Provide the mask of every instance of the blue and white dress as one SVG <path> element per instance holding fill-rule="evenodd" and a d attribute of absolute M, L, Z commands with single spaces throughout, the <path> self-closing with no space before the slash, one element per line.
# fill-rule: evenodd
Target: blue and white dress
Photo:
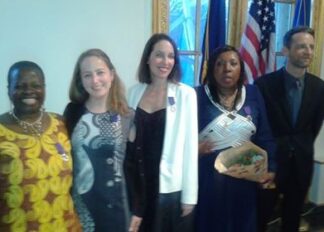
<path fill-rule="evenodd" d="M 199 188 L 198 201 L 196 213 L 196 219 L 197 231 L 201 232 L 210 231 L 233 232 L 253 232 L 257 231 L 256 192 L 258 185 L 256 182 L 236 178 L 222 174 L 215 170 L 214 165 L 215 160 L 220 152 L 231 147 L 241 144 L 245 141 L 251 141 L 264 149 L 268 152 L 269 166 L 270 171 L 274 168 L 273 158 L 275 146 L 268 123 L 263 100 L 258 90 L 255 86 L 242 86 L 241 94 L 234 110 L 229 112 L 223 108 L 212 99 L 207 86 L 201 86 L 196 89 L 198 101 L 198 122 L 200 135 L 204 134 L 204 130 L 210 126 L 210 123 L 215 123 L 219 125 L 213 126 L 218 131 L 209 134 L 215 136 L 212 141 L 216 141 L 215 149 L 212 153 L 199 158 Z"/>
<path fill-rule="evenodd" d="M 127 121 L 118 114 L 109 112 L 97 114 L 89 112 L 85 112 L 76 125 L 73 131 L 71 140 L 74 157 L 74 174 L 73 195 L 76 209 L 77 209 L 84 231 L 106 231 L 123 232 L 128 231 L 129 214 L 127 200 L 123 170 L 123 162 L 125 154 L 126 138 L 125 128 L 129 128 L 129 120 Z"/>

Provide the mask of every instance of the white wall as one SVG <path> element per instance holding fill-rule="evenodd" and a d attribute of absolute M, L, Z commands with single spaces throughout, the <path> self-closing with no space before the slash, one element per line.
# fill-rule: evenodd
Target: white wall
<path fill-rule="evenodd" d="M 9 68 L 14 62 L 22 60 L 30 60 L 40 64 L 46 76 L 46 87 L 47 95 L 44 107 L 49 111 L 62 113 L 68 101 L 68 90 L 75 62 L 80 54 L 88 48 L 99 48 L 105 51 L 110 57 L 127 88 L 136 82 L 135 76 L 140 57 L 145 43 L 151 33 L 151 1 L 145 0 L 30 0 L 0 0 L 0 113 L 8 111 L 10 107 L 7 91 L 7 73 Z"/>

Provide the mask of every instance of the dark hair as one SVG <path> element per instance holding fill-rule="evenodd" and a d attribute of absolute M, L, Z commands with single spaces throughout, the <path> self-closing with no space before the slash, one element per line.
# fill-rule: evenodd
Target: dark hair
<path fill-rule="evenodd" d="M 299 26 L 291 29 L 287 32 L 286 33 L 283 38 L 283 43 L 284 47 L 290 48 L 292 41 L 292 37 L 297 33 L 307 33 L 313 36 L 314 38 L 315 34 L 315 33 L 313 29 L 309 27 L 305 26 Z"/>
<path fill-rule="evenodd" d="M 147 42 L 144 49 L 138 69 L 138 78 L 141 83 L 145 83 L 150 84 L 152 80 L 151 79 L 149 66 L 147 63 L 150 55 L 154 48 L 155 44 L 163 40 L 170 42 L 173 48 L 174 52 L 174 59 L 175 61 L 174 66 L 171 72 L 168 77 L 168 81 L 169 80 L 176 83 L 180 81 L 181 77 L 181 70 L 178 51 L 175 43 L 171 37 L 166 34 L 162 33 L 156 33 L 158 34 L 153 34 L 149 40 Z"/>
<path fill-rule="evenodd" d="M 29 61 L 20 61 L 15 63 L 9 68 L 9 69 L 7 77 L 8 87 L 10 90 L 12 83 L 12 82 L 17 75 L 18 74 L 19 74 L 21 70 L 34 70 L 38 72 L 44 83 L 45 83 L 45 77 L 43 71 L 39 65 L 33 62 Z"/>
<path fill-rule="evenodd" d="M 203 82 L 203 83 L 208 85 L 209 88 L 214 101 L 219 102 L 219 98 L 217 93 L 218 89 L 217 83 L 214 77 L 214 68 L 216 61 L 219 57 L 223 53 L 231 51 L 236 53 L 239 59 L 240 67 L 241 67 L 240 76 L 237 85 L 239 93 L 240 92 L 242 88 L 245 78 L 244 62 L 240 54 L 236 48 L 232 46 L 228 45 L 224 45 L 224 46 L 219 47 L 214 50 L 208 60 L 207 67 L 207 71 L 206 76 Z M 239 94 L 236 95 L 239 96 Z"/>
<path fill-rule="evenodd" d="M 125 94 L 125 90 L 123 84 L 112 63 L 110 59 L 105 52 L 99 49 L 89 49 L 81 54 L 78 59 L 74 69 L 72 80 L 70 85 L 69 96 L 71 101 L 75 103 L 84 104 L 89 97 L 89 95 L 84 88 L 82 84 L 81 75 L 81 64 L 85 58 L 90 57 L 96 57 L 104 61 L 110 71 L 112 71 L 114 76 L 109 93 L 107 103 L 111 110 L 118 113 L 123 115 L 128 113 L 128 107 L 126 101 Z"/>

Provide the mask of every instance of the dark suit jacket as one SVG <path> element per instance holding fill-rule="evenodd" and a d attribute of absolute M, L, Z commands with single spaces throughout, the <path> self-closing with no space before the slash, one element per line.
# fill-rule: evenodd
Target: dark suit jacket
<path fill-rule="evenodd" d="M 314 142 L 323 122 L 324 114 L 324 82 L 319 78 L 309 73 L 305 73 L 305 82 L 303 95 L 299 113 L 295 127 L 293 127 L 291 119 L 290 107 L 287 99 L 284 82 L 284 68 L 268 74 L 256 80 L 255 83 L 260 89 L 265 101 L 269 120 L 274 136 L 277 142 L 277 152 L 276 156 L 278 165 L 277 172 L 278 187 L 285 185 L 285 180 L 288 174 L 285 168 L 290 164 L 294 165 L 294 169 L 297 170 L 294 174 L 304 190 L 308 188 L 311 182 L 313 168 L 314 146 Z"/>

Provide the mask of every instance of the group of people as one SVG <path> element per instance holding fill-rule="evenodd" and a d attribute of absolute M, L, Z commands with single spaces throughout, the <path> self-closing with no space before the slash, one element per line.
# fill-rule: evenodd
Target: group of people
<path fill-rule="evenodd" d="M 13 108 L 0 116 L 0 231 L 73 231 L 154 232 L 195 231 L 248 232 L 265 231 L 267 221 L 280 194 L 283 198 L 282 232 L 298 232 L 300 213 L 311 181 L 315 139 L 322 125 L 324 116 L 324 82 L 306 71 L 314 53 L 314 31 L 304 26 L 290 30 L 285 36 L 283 52 L 287 59 L 285 67 L 258 79 L 255 85 L 246 85 L 244 67 L 240 54 L 234 47 L 226 45 L 216 49 L 208 61 L 207 74 L 202 85 L 194 89 L 181 83 L 181 71 L 178 51 L 175 43 L 167 34 L 155 34 L 147 41 L 140 62 L 137 75 L 139 83 L 132 87 L 126 95 L 121 79 L 109 57 L 101 49 L 90 49 L 80 55 L 75 66 L 69 92 L 70 102 L 66 106 L 63 116 L 45 111 L 43 107 L 45 96 L 45 76 L 41 68 L 34 62 L 20 61 L 11 66 L 8 73 L 8 95 Z M 256 181 L 223 174 L 214 169 L 215 160 L 221 152 L 250 141 L 267 152 L 268 170 Z M 212 125 L 215 130 L 212 140 L 198 138 L 200 132 Z M 300 81 L 299 88 L 295 91 L 295 80 Z M 263 188 L 276 185 L 275 189 Z"/>

